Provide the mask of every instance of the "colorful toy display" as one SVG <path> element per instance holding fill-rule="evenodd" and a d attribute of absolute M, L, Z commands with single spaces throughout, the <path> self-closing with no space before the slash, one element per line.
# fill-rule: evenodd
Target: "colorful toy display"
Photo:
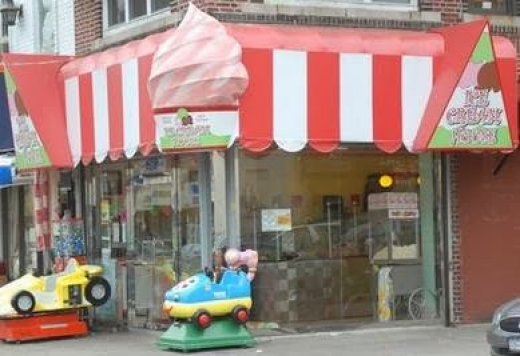
<path fill-rule="evenodd" d="M 81 264 L 86 260 L 86 252 L 84 238 L 83 221 L 81 220 L 62 219 L 61 221 L 54 222 L 53 226 L 54 226 L 53 262 L 53 272 L 62 272 L 67 264 L 69 259 L 73 258 Z"/>
<path fill-rule="evenodd" d="M 102 267 L 93 265 L 79 265 L 75 259 L 70 259 L 64 271 L 47 276 L 37 277 L 31 274 L 27 274 L 20 278 L 7 284 L 0 288 L 0 317 L 5 318 L 19 315 L 28 316 L 39 313 L 51 312 L 100 306 L 106 303 L 111 298 L 111 287 L 107 280 L 102 277 L 103 271 Z"/>

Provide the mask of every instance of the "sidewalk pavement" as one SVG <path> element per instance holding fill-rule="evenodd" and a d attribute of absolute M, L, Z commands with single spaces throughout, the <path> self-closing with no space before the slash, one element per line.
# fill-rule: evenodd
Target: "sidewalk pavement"
<path fill-rule="evenodd" d="M 395 326 L 364 328 L 354 330 L 299 333 L 286 333 L 282 331 L 267 333 L 266 331 L 254 330 L 258 345 L 253 348 L 211 350 L 192 353 L 198 356 L 220 355 L 225 356 L 261 354 L 271 356 L 316 355 L 337 356 L 342 355 L 369 356 L 456 356 L 482 356 L 489 355 L 489 349 L 486 343 L 485 334 L 487 325 L 476 325 L 448 328 L 438 325 Z M 49 356 L 85 356 L 90 355 L 117 356 L 143 356 L 177 354 L 173 351 L 159 351 L 154 344 L 162 332 L 137 329 L 127 331 L 113 332 L 97 332 L 87 337 L 15 344 L 0 343 L 0 355 Z"/>

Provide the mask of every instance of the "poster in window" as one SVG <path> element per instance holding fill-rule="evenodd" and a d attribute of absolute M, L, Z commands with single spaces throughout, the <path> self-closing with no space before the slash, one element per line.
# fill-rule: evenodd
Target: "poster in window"
<path fill-rule="evenodd" d="M 291 209 L 262 209 L 261 214 L 262 232 L 269 232 L 290 231 L 292 228 L 292 224 Z"/>

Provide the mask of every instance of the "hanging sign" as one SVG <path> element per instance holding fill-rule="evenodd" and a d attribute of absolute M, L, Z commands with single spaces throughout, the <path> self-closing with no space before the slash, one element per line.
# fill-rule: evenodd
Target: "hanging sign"
<path fill-rule="evenodd" d="M 47 152 L 43 145 L 41 140 L 32 120 L 27 111 L 20 96 L 12 77 L 6 69 L 5 74 L 5 81 L 7 90 L 9 107 L 10 112 L 15 150 L 15 162 L 16 168 L 20 170 L 40 168 L 50 167 L 50 160 Z"/>
<path fill-rule="evenodd" d="M 173 151 L 183 150 L 212 148 L 213 149 L 224 149 L 230 146 L 234 141 L 237 135 L 238 129 L 238 111 L 189 112 L 187 109 L 179 109 L 176 113 L 170 114 L 159 114 L 155 116 L 156 124 L 156 143 L 158 148 L 162 151 L 174 150 Z"/>
<path fill-rule="evenodd" d="M 512 148 L 513 146 L 509 129 L 507 116 L 504 104 L 503 92 L 500 83 L 492 41 L 487 25 L 482 32 L 479 40 L 471 56 L 436 129 L 429 143 L 428 148 L 471 148 L 475 149 L 504 148 Z"/>

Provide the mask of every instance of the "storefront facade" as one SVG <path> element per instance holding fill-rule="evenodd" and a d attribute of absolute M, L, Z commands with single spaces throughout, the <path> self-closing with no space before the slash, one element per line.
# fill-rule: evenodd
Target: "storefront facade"
<path fill-rule="evenodd" d="M 212 252 L 227 247 L 253 248 L 260 253 L 260 267 L 254 285 L 254 320 L 305 323 L 317 321 L 382 321 L 434 318 L 445 321 L 450 300 L 445 270 L 448 245 L 444 237 L 450 203 L 440 198 L 447 194 L 445 158 L 434 150 L 458 149 L 511 150 L 517 146 L 516 107 L 516 84 L 505 78 L 514 66 L 515 52 L 505 39 L 495 39 L 496 60 L 485 22 L 463 28 L 453 36 L 466 36 L 465 53 L 449 57 L 450 34 L 382 33 L 334 29 L 282 28 L 267 26 L 223 25 L 192 8 L 179 28 L 81 59 L 64 60 L 61 66 L 52 68 L 64 98 L 64 107 L 53 106 L 69 143 L 71 167 L 78 173 L 75 195 L 80 203 L 74 217 L 81 219 L 84 252 L 89 262 L 102 263 L 115 290 L 113 301 L 96 313 L 97 317 L 130 324 L 154 326 L 167 321 L 160 308 L 165 290 L 178 280 L 213 264 Z M 42 110 L 23 82 L 16 60 L 28 62 L 28 58 L 5 57 L 35 126 L 42 122 Z M 490 114 L 484 120 L 498 129 L 466 130 L 485 101 Z M 209 50 L 215 47 L 211 40 L 230 46 L 230 56 L 199 57 L 195 43 Z M 186 28 L 208 29 L 208 25 L 225 38 L 186 37 Z M 486 49 L 477 69 L 465 77 L 469 59 L 481 44 Z M 492 77 L 501 83 L 483 83 L 479 70 L 486 63 Z M 464 130 L 452 131 L 451 124 L 461 124 Z M 185 87 L 171 79 L 184 77 Z M 241 57 L 244 66 L 233 67 Z"/>

